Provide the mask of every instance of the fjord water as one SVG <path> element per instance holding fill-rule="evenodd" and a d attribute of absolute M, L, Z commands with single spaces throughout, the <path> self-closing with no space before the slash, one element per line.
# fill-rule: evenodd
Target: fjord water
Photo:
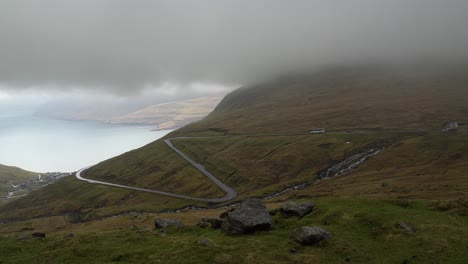
<path fill-rule="evenodd" d="M 78 121 L 56 120 L 33 116 L 14 116 L 0 117 L 0 164 L 15 166 L 31 171 L 42 172 L 58 171 L 65 172 L 72 172 L 86 166 L 93 165 L 99 162 L 147 144 L 169 133 L 172 130 L 150 131 L 151 127 L 108 124 L 88 121 Z"/>

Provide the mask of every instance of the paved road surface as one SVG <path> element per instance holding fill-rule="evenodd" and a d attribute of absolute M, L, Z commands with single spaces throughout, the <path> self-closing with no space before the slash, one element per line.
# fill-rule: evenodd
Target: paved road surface
<path fill-rule="evenodd" d="M 233 199 L 237 196 L 237 192 L 232 188 L 226 185 L 205 169 L 202 165 L 197 163 L 191 159 L 186 155 L 174 146 L 171 141 L 178 138 L 170 138 L 163 141 L 173 150 L 180 156 L 188 162 L 212 181 L 226 193 L 226 195 L 222 197 L 218 198 L 201 198 L 159 191 L 117 184 L 102 181 L 87 179 L 82 177 L 81 174 L 87 169 L 91 167 L 87 167 L 80 170 L 76 173 L 76 178 L 83 181 L 94 184 L 100 184 L 115 187 L 123 188 L 138 191 L 148 192 L 172 197 L 191 200 L 197 201 L 218 203 L 228 201 Z"/>
<path fill-rule="evenodd" d="M 181 139 L 188 138 L 193 139 L 233 137 L 238 136 L 254 137 L 277 136 L 307 135 L 311 133 L 286 133 L 284 134 L 267 134 L 245 135 L 221 136 L 191 137 L 180 137 L 165 139 L 164 142 L 175 152 L 206 176 L 226 193 L 225 196 L 218 198 L 201 198 L 184 195 L 181 195 L 167 192 L 151 190 L 149 189 L 134 187 L 106 182 L 83 178 L 81 175 L 85 170 L 91 167 L 87 167 L 80 170 L 76 173 L 76 178 L 83 181 L 94 184 L 100 184 L 115 187 L 158 194 L 172 197 L 197 201 L 218 203 L 231 200 L 237 197 L 237 192 L 232 188 L 223 183 L 208 171 L 200 164 L 195 162 L 173 145 L 172 140 L 175 139 Z M 418 130 L 398 131 L 381 131 L 359 130 L 347 131 L 330 131 L 325 134 L 361 133 L 420 133 L 441 132 L 439 131 Z"/>

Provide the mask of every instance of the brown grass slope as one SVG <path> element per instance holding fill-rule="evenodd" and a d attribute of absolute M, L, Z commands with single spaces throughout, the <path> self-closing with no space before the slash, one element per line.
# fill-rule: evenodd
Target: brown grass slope
<path fill-rule="evenodd" d="M 388 197 L 408 199 L 418 199 L 441 200 L 464 198 L 468 198 L 468 133 L 456 133 L 452 134 L 429 134 L 416 136 L 402 140 L 387 148 L 378 155 L 373 157 L 351 173 L 328 180 L 321 181 L 297 193 L 297 195 L 353 197 L 363 196 L 368 197 Z"/>
<path fill-rule="evenodd" d="M 158 195 L 133 191 L 124 189 L 87 183 L 77 180 L 73 175 L 53 184 L 32 192 L 27 196 L 12 201 L 0 208 L 0 220 L 12 220 L 61 215 L 77 215 L 84 220 L 89 220 L 130 211 L 157 211 L 183 207 L 189 205 L 200 205 L 200 203 Z M 225 194 L 206 177 L 192 167 L 177 155 L 160 140 L 136 150 L 131 151 L 125 154 L 100 163 L 84 173 L 83 177 L 96 179 L 109 182 L 150 189 L 159 190 L 198 197 L 220 197 Z"/>
<path fill-rule="evenodd" d="M 199 197 L 215 198 L 224 196 L 224 192 L 211 182 L 208 178 L 193 167 L 189 163 L 182 159 L 162 141 L 156 141 L 141 148 L 110 159 L 99 164 L 84 172 L 84 177 L 94 179 L 136 187 L 141 187 L 154 190 L 159 190 L 192 196 Z"/>
<path fill-rule="evenodd" d="M 387 146 L 408 137 L 408 135 L 392 134 L 381 135 L 377 134 L 328 134 L 324 135 L 271 136 L 254 137 L 242 136 L 229 138 L 183 139 L 177 139 L 173 141 L 176 146 L 204 166 L 221 180 L 234 188 L 239 194 L 239 199 L 251 196 L 266 196 L 288 187 L 315 180 L 319 172 L 349 156 L 369 149 L 375 146 Z"/>
<path fill-rule="evenodd" d="M 364 67 L 332 69 L 312 74 L 290 77 L 253 87 L 239 89 L 226 96 L 213 113 L 203 120 L 178 130 L 167 136 L 277 133 L 306 132 L 311 128 L 322 127 L 329 129 L 435 130 L 440 131 L 445 122 L 468 119 L 468 67 L 408 67 Z M 441 132 L 427 134 L 395 134 L 390 133 L 350 134 L 328 134 L 317 136 L 247 137 L 173 140 L 177 146 L 219 178 L 231 185 L 240 193 L 240 197 L 267 195 L 300 182 L 313 180 L 318 172 L 348 156 L 374 145 L 387 146 L 385 151 L 351 174 L 324 182 L 320 187 L 311 186 L 302 194 L 309 196 L 314 193 L 336 196 L 390 194 L 396 196 L 430 198 L 432 191 L 438 191 L 438 197 L 449 197 L 451 192 L 461 196 L 466 195 L 466 137 L 452 138 Z M 194 202 L 146 194 L 135 193 L 115 188 L 87 184 L 68 178 L 0 208 L 0 217 L 14 218 L 21 216 L 60 214 L 71 208 L 91 217 L 95 214 L 101 216 L 131 210 L 144 210 L 151 211 L 188 205 Z M 220 190 L 167 148 L 160 140 L 142 148 L 101 163 L 87 171 L 85 177 L 197 196 L 215 197 Z M 438 179 L 427 185 L 422 184 L 431 179 Z M 389 187 L 376 189 L 385 182 Z M 411 196 L 412 192 L 420 189 L 419 194 Z"/>
<path fill-rule="evenodd" d="M 251 87 L 238 89 L 227 95 L 210 115 L 201 121 L 187 126 L 175 132 L 177 135 L 198 133 L 210 128 L 236 133 L 272 133 L 305 131 L 319 126 L 329 129 L 429 129 L 438 130 L 448 121 L 468 119 L 468 65 L 446 66 L 418 66 L 366 66 L 351 68 L 336 68 L 310 74 L 294 76 Z"/>

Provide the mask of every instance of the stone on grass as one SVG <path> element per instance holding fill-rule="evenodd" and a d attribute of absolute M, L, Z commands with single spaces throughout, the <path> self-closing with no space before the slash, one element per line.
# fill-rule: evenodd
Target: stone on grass
<path fill-rule="evenodd" d="M 224 219 L 225 219 L 221 226 L 221 230 L 226 233 L 230 235 L 243 234 L 253 233 L 259 231 L 266 231 L 272 229 L 272 218 L 269 213 L 267 209 L 260 199 L 246 199 L 241 202 L 240 208 L 238 208 L 226 214 Z"/>
<path fill-rule="evenodd" d="M 36 233 L 32 233 L 32 237 L 40 238 L 44 238 L 46 237 L 46 233 L 40 232 L 34 232 Z"/>
<path fill-rule="evenodd" d="M 205 220 L 207 219 L 203 218 L 202 221 L 198 222 L 197 225 L 199 228 L 207 228 L 211 225 Z"/>
<path fill-rule="evenodd" d="M 157 229 L 158 229 L 170 227 L 175 227 L 179 228 L 182 227 L 182 224 L 180 220 L 172 219 L 157 218 L 154 222 L 156 230 Z"/>
<path fill-rule="evenodd" d="M 399 223 L 398 221 L 398 226 L 404 230 L 408 233 L 414 233 L 415 231 L 415 230 L 411 225 L 406 222 L 402 221 L 400 221 Z"/>
<path fill-rule="evenodd" d="M 330 233 L 329 233 L 325 230 L 319 227 L 316 227 L 304 226 L 293 230 L 290 235 L 291 239 L 301 244 L 308 245 L 312 245 L 317 243 L 325 239 L 327 239 L 331 237 Z"/>
<path fill-rule="evenodd" d="M 211 218 L 206 220 L 208 221 L 206 222 L 210 223 L 210 224 L 213 229 L 217 229 L 221 228 L 223 221 L 222 219 L 216 218 Z"/>
<path fill-rule="evenodd" d="M 313 210 L 315 206 L 313 203 L 307 202 L 303 202 L 299 203 L 291 201 L 282 205 L 281 209 L 280 210 L 284 216 L 289 217 L 296 216 L 300 218 L 302 218 Z"/>
<path fill-rule="evenodd" d="M 213 246 L 214 244 L 208 239 L 204 237 L 201 237 L 197 239 L 197 244 L 202 246 L 209 247 Z"/>

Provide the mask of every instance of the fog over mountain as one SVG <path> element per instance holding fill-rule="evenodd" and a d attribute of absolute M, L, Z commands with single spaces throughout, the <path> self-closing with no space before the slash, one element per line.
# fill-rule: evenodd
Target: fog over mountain
<path fill-rule="evenodd" d="M 230 89 L 281 73 L 307 68 L 316 68 L 323 65 L 390 62 L 395 63 L 424 60 L 431 61 L 465 60 L 468 56 L 468 1 L 448 0 L 383 0 L 311 1 L 248 0 L 164 1 L 82 0 L 78 1 L 50 0 L 39 1 L 27 0 L 5 0 L 0 2 L 0 84 L 5 94 L 20 90 L 67 91 L 83 90 L 126 96 L 160 88 L 165 82 L 179 85 L 174 94 L 179 97 L 189 93 L 192 83 L 215 84 L 203 92 L 208 94 L 222 86 Z"/>

